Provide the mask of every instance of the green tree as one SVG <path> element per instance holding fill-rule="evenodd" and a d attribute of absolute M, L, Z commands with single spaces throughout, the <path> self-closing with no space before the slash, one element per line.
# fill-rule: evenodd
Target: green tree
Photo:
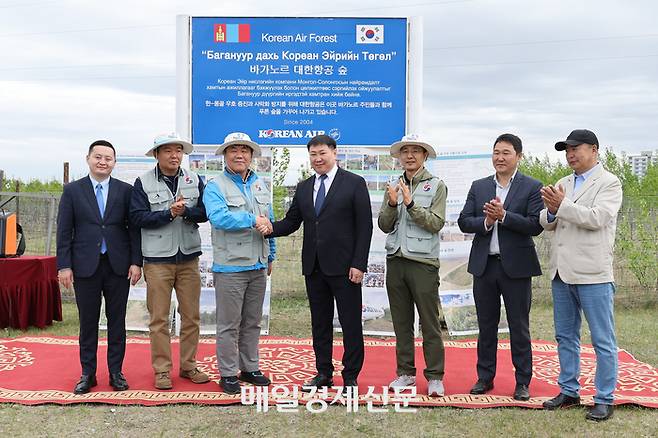
<path fill-rule="evenodd" d="M 0 191 L 7 191 L 12 192 L 16 191 L 17 187 L 20 192 L 28 192 L 32 193 L 37 192 L 61 193 L 63 189 L 62 183 L 54 179 L 46 181 L 42 181 L 37 179 L 30 179 L 27 183 L 19 179 L 10 178 L 3 181 L 3 187 L 0 187 Z"/>
<path fill-rule="evenodd" d="M 290 150 L 287 148 L 280 148 L 272 147 L 272 173 L 273 195 L 273 205 L 274 215 L 276 219 L 282 218 L 285 213 L 285 198 L 287 194 L 287 190 L 284 185 L 285 179 L 290 162 Z"/>
<path fill-rule="evenodd" d="M 302 164 L 298 170 L 299 174 L 299 178 L 298 181 L 302 181 L 309 178 L 311 175 L 311 171 L 308 164 Z"/>
<path fill-rule="evenodd" d="M 625 198 L 635 198 L 640 194 L 639 189 L 639 179 L 632 171 L 630 164 L 619 157 L 610 149 L 606 149 L 601 155 L 600 160 L 605 168 L 619 178 L 623 188 Z"/>
<path fill-rule="evenodd" d="M 606 169 L 617 176 L 622 183 L 623 195 L 623 204 L 617 221 L 616 252 L 617 263 L 632 273 L 643 292 L 653 295 L 653 301 L 658 297 L 658 222 L 656 218 L 658 198 L 658 166 L 650 165 L 645 176 L 641 179 L 632 173 L 631 166 L 609 148 L 600 154 L 600 160 Z M 523 173 L 539 180 L 544 184 L 552 184 L 562 177 L 572 172 L 568 166 L 558 161 L 553 161 L 546 155 L 541 159 L 529 155 L 520 163 L 519 170 Z"/>
<path fill-rule="evenodd" d="M 571 171 L 569 167 L 559 161 L 552 162 L 547 154 L 542 158 L 535 157 L 531 155 L 526 155 L 519 165 L 519 169 L 522 173 L 537 179 L 545 185 L 553 184 L 561 178 L 569 174 Z"/>

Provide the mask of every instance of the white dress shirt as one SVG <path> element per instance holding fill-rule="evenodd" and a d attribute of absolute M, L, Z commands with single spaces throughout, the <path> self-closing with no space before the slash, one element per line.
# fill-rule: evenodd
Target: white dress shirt
<path fill-rule="evenodd" d="M 325 196 L 328 194 L 329 190 L 337 172 L 338 168 L 337 164 L 334 164 L 334 167 L 330 171 L 326 173 L 327 177 L 324 181 L 325 192 Z M 316 200 L 317 194 L 320 187 L 321 181 L 320 176 L 322 175 L 316 173 L 316 176 L 314 184 L 313 195 L 313 200 L 314 206 Z"/>
<path fill-rule="evenodd" d="M 496 196 L 501 199 L 499 200 L 504 204 L 512 184 L 518 170 L 515 170 L 507 185 L 508 186 L 503 187 L 498 181 L 495 174 L 494 176 L 494 180 L 496 187 Z M 500 254 L 500 249 L 498 237 L 498 220 L 496 220 L 493 225 L 492 235 L 490 243 L 489 254 L 494 254 L 492 255 Z M 487 227 L 486 222 L 486 215 L 485 217 L 485 227 L 488 231 L 492 229 L 491 227 Z M 504 222 L 506 212 L 504 212 L 503 218 L 500 223 Z"/>

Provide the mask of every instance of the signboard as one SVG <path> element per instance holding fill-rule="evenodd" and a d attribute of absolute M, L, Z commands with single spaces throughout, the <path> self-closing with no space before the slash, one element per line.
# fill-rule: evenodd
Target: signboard
<path fill-rule="evenodd" d="M 189 133 L 194 144 L 220 144 L 228 133 L 238 131 L 247 133 L 253 140 L 265 146 L 282 145 L 304 145 L 315 135 L 327 133 L 343 145 L 387 145 L 403 137 L 408 126 L 408 97 L 409 22 L 408 18 L 256 18 L 234 17 L 183 17 L 189 20 L 187 30 L 179 24 L 179 33 L 189 32 L 188 60 L 192 62 L 188 72 L 190 84 L 179 84 L 179 102 L 185 95 L 185 88 L 189 89 Z M 183 36 L 179 34 L 179 50 L 184 43 Z M 179 126 L 183 110 L 179 108 Z"/>

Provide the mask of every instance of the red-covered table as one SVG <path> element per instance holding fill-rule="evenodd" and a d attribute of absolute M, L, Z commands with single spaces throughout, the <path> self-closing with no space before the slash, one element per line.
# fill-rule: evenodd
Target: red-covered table
<path fill-rule="evenodd" d="M 62 321 L 62 315 L 61 296 L 57 276 L 56 258 L 43 256 L 22 256 L 14 258 L 0 258 L 0 328 L 10 327 L 24 330 L 31 326 L 42 328 L 52 324 L 53 320 Z"/>

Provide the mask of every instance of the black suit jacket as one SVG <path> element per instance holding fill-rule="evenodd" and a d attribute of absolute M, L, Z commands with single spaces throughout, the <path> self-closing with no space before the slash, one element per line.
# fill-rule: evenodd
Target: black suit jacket
<path fill-rule="evenodd" d="M 302 255 L 302 269 L 304 275 L 309 275 L 313 272 L 316 256 L 321 272 L 328 276 L 348 275 L 350 267 L 366 272 L 373 226 L 370 199 L 365 181 L 362 177 L 339 168 L 327 194 L 321 212 L 316 216 L 313 199 L 315 175 L 299 183 L 291 205 L 284 219 L 273 223 L 273 232 L 269 237 L 286 236 L 296 231 L 303 222 L 304 228 Z"/>
<path fill-rule="evenodd" d="M 501 263 L 504 271 L 510 278 L 522 278 L 541 275 L 541 269 L 532 237 L 540 234 L 543 229 L 539 222 L 539 214 L 543 206 L 540 191 L 542 186 L 541 182 L 517 172 L 504 203 L 504 208 L 507 212 L 503 223 L 498 222 L 498 234 Z M 468 193 L 465 205 L 459 216 L 458 223 L 462 232 L 475 234 L 468 263 L 468 272 L 475 276 L 480 276 L 484 273 L 487 263 L 492 232 L 485 230 L 483 205 L 496 197 L 494 175 L 474 181 Z"/>
<path fill-rule="evenodd" d="M 75 276 L 83 278 L 92 276 L 98 267 L 102 239 L 105 238 L 109 261 L 115 274 L 127 277 L 130 264 L 142 266 L 140 233 L 138 228 L 132 226 L 129 222 L 129 209 L 132 189 L 131 185 L 114 178 L 110 178 L 104 217 L 101 218 L 92 184 L 88 176 L 65 185 L 60 201 L 57 223 L 57 261 L 58 269 L 71 268 Z"/>

